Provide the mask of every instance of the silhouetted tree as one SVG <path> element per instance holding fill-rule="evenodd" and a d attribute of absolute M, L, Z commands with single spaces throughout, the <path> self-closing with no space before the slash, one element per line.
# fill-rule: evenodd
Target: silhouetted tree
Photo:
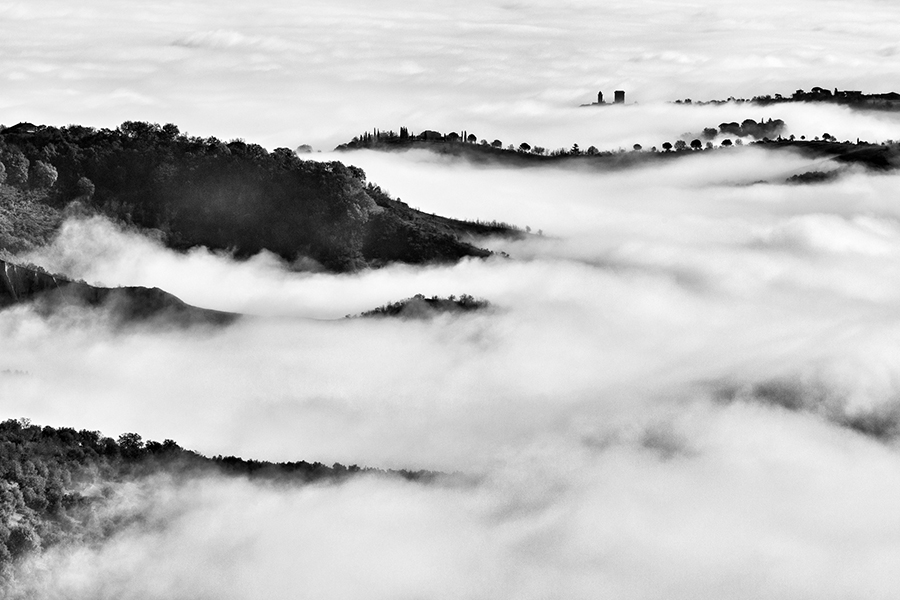
<path fill-rule="evenodd" d="M 690 146 L 693 150 L 697 150 L 702 149 L 703 145 L 702 141 L 699 139 L 694 139 L 690 142 Z"/>
<path fill-rule="evenodd" d="M 6 166 L 7 184 L 15 186 L 23 186 L 27 185 L 29 173 L 30 162 L 21 151 L 14 149 L 5 151 L 0 159 Z"/>
<path fill-rule="evenodd" d="M 668 152 L 669 151 L 673 148 L 672 144 L 669 142 L 667 141 L 662 144 L 662 146 L 663 150 Z"/>
<path fill-rule="evenodd" d="M 180 131 L 176 124 L 169 123 L 162 126 L 160 133 L 164 141 L 171 142 L 175 141 L 178 136 L 180 135 Z"/>
<path fill-rule="evenodd" d="M 687 143 L 683 140 L 680 140 L 676 141 L 675 146 L 674 146 L 676 150 L 683 150 L 687 147 Z"/>
<path fill-rule="evenodd" d="M 477 139 L 477 137 L 473 134 L 469 134 L 466 139 L 467 142 L 470 143 L 476 143 Z"/>
<path fill-rule="evenodd" d="M 135 458 L 139 457 L 144 446 L 144 443 L 140 435 L 136 433 L 122 433 L 118 439 L 118 443 L 122 456 L 129 458 Z"/>
<path fill-rule="evenodd" d="M 739 136 L 743 135 L 741 128 L 741 125 L 736 122 L 730 122 L 726 123 L 720 123 L 719 128 L 720 133 L 724 134 L 728 134 L 732 135 Z"/>
<path fill-rule="evenodd" d="M 522 142 L 517 149 L 521 152 L 527 152 L 531 150 L 531 146 L 526 142 Z"/>
<path fill-rule="evenodd" d="M 633 145 L 633 150 L 636 151 L 641 151 L 642 149 L 642 145 L 637 143 Z"/>
<path fill-rule="evenodd" d="M 58 178 L 58 172 L 53 166 L 41 161 L 36 161 L 31 169 L 31 178 L 32 186 L 38 189 L 45 190 L 51 188 L 56 182 Z"/>
<path fill-rule="evenodd" d="M 732 141 L 729 139 L 727 138 L 722 141 L 721 146 L 725 147 L 729 147 L 732 146 Z"/>
<path fill-rule="evenodd" d="M 491 141 L 491 146 L 495 148 L 502 148 L 502 141 L 498 140 L 500 139 L 495 139 L 492 143 Z"/>
<path fill-rule="evenodd" d="M 86 200 L 92 199 L 95 192 L 95 187 L 91 180 L 83 176 L 76 182 L 75 189 L 78 198 Z"/>

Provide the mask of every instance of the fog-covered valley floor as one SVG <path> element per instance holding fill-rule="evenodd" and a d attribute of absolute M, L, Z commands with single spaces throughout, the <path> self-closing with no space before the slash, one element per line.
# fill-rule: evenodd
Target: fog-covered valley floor
<path fill-rule="evenodd" d="M 473 167 L 421 153 L 343 155 L 396 196 L 431 213 L 528 225 L 535 234 L 522 242 L 484 241 L 509 256 L 428 267 L 394 266 L 348 275 L 293 272 L 269 254 L 241 262 L 200 249 L 182 255 L 97 217 L 69 220 L 53 245 L 21 258 L 96 284 L 158 286 L 195 305 L 252 315 L 225 329 L 108 328 L 101 313 L 72 311 L 42 318 L 23 306 L 0 312 L 0 388 L 5 412 L 43 423 L 171 439 L 203 453 L 460 472 L 464 481 L 424 485 L 366 476 L 340 485 L 276 487 L 216 478 L 177 483 L 158 479 L 122 489 L 120 501 L 149 515 L 99 547 L 52 551 L 28 569 L 46 597 L 109 598 L 375 597 L 380 598 L 654 598 L 889 598 L 896 587 L 891 567 L 900 559 L 900 521 L 894 506 L 900 484 L 898 384 L 900 231 L 897 175 L 850 172 L 827 184 L 800 186 L 782 183 L 792 173 L 832 167 L 795 155 L 736 148 L 684 158 L 661 167 L 607 172 L 577 169 Z M 443 296 L 466 293 L 492 301 L 491 310 L 420 320 L 342 318 L 417 293 Z"/>
<path fill-rule="evenodd" d="M 247 315 L 227 327 L 175 327 L 156 320 L 120 327 L 105 311 L 70 308 L 49 315 L 21 304 L 0 311 L 0 420 L 26 417 L 36 424 L 172 441 L 208 456 L 443 471 L 448 476 L 417 482 L 371 473 L 315 484 L 164 472 L 79 488 L 96 535 L 49 546 L 17 564 L 0 591 L 3 600 L 200 600 L 215 599 L 416 600 L 895 599 L 900 558 L 900 191 L 898 170 L 871 171 L 757 145 L 693 152 L 616 171 L 563 160 L 555 166 L 476 165 L 426 152 L 330 151 L 372 129 L 457 131 L 514 146 L 651 150 L 732 121 L 783 119 L 785 136 L 885 143 L 900 140 L 900 112 L 817 103 L 699 105 L 696 101 L 793 93 L 798 87 L 900 93 L 900 3 L 889 0 L 692 0 L 478 0 L 401 2 L 397 0 L 142 1 L 0 0 L 0 123 L 114 128 L 125 121 L 173 123 L 208 147 L 240 138 L 267 148 L 313 146 L 300 158 L 358 165 L 381 189 L 426 212 L 463 219 L 508 222 L 531 230 L 526 238 L 478 240 L 497 255 L 448 265 L 401 265 L 335 275 L 264 252 L 243 261 L 199 247 L 175 253 L 153 235 L 74 209 L 50 245 L 7 257 L 96 285 L 158 287 L 195 306 Z M 490 309 L 423 319 L 344 318 L 415 295 L 483 297 Z M 0 539 L 21 524 L 14 487 L 0 480 Z M 835 170 L 839 176 L 814 185 L 788 185 L 790 176 Z M 617 90 L 627 93 L 622 106 L 579 107 Z M 65 155 L 32 157 L 70 167 Z"/>

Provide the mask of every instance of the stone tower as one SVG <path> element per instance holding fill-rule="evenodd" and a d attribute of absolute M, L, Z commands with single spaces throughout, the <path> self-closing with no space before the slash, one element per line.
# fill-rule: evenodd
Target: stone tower
<path fill-rule="evenodd" d="M 598 93 L 597 100 L 597 104 L 602 104 L 604 103 L 603 99 L 603 95 L 602 91 L 599 91 Z"/>
<path fill-rule="evenodd" d="M 624 104 L 625 100 L 625 91 L 621 90 L 616 90 L 615 92 L 615 96 L 614 103 L 617 104 Z"/>

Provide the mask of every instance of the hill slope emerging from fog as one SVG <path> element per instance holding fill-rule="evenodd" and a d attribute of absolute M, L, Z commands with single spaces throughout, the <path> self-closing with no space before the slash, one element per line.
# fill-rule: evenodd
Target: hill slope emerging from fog
<path fill-rule="evenodd" d="M 687 142 L 695 134 L 685 134 L 680 144 L 662 143 L 659 151 L 655 146 L 647 150 L 638 145 L 631 150 L 601 151 L 594 147 L 584 150 L 575 145 L 571 148 L 561 148 L 548 152 L 543 148 L 523 144 L 516 148 L 512 146 L 503 147 L 498 139 L 492 145 L 483 140 L 479 143 L 463 140 L 455 132 L 445 135 L 430 130 L 417 136 L 409 135 L 402 137 L 392 131 L 382 132 L 376 130 L 375 134 L 360 136 L 335 148 L 336 152 L 349 152 L 365 149 L 386 152 L 403 152 L 413 150 L 422 150 L 476 164 L 517 167 L 575 165 L 607 170 L 662 164 L 698 153 L 741 151 L 737 146 L 751 146 L 773 151 L 792 150 L 813 160 L 832 159 L 844 165 L 853 164 L 876 170 L 888 170 L 900 167 L 900 143 L 875 144 L 864 141 L 839 141 L 835 138 L 810 140 L 775 137 L 763 137 L 764 129 L 756 141 L 732 143 L 730 139 L 720 146 L 704 145 L 703 140 L 709 140 L 699 133 L 697 139 Z M 738 123 L 723 123 L 723 134 L 731 134 L 726 127 Z M 711 128 L 713 135 L 718 135 L 718 130 Z"/>
<path fill-rule="evenodd" d="M 239 316 L 235 314 L 199 308 L 186 304 L 176 297 L 157 288 L 131 287 L 108 288 L 92 286 L 80 281 L 72 281 L 64 277 L 47 273 L 35 267 L 25 267 L 0 260 L 0 309 L 19 303 L 33 303 L 39 310 L 48 312 L 63 305 L 76 305 L 90 307 L 102 307 L 110 310 L 112 317 L 123 322 L 132 322 L 158 318 L 181 325 L 209 324 L 222 325 L 233 322 Z"/>
<path fill-rule="evenodd" d="M 522 233 L 505 225 L 486 225 L 427 215 L 391 198 L 376 185 L 367 182 L 363 170 L 337 162 L 302 161 L 293 151 L 281 148 L 269 153 L 263 147 L 238 140 L 225 143 L 217 139 L 183 136 L 176 126 L 128 122 L 114 130 L 72 126 L 59 128 L 23 123 L 0 131 L 0 196 L 4 204 L 0 220 L 0 245 L 4 237 L 23 246 L 43 242 L 53 225 L 53 211 L 60 211 L 74 201 L 90 210 L 141 228 L 158 230 L 169 247 L 179 250 L 199 246 L 231 251 L 240 258 L 267 249 L 290 261 L 310 258 L 328 271 L 341 272 L 398 261 L 409 263 L 450 262 L 466 257 L 486 257 L 492 253 L 473 244 L 476 237 L 488 234 L 518 236 Z M 31 210 L 10 210 L 14 204 Z"/>
<path fill-rule="evenodd" d="M 124 484 L 137 483 L 159 474 L 188 480 L 218 475 L 292 484 L 315 482 L 338 482 L 354 475 L 367 473 L 425 482 L 433 480 L 438 474 L 430 471 L 384 470 L 305 461 L 276 463 L 218 456 L 210 458 L 182 448 L 172 440 L 145 442 L 139 434 L 125 433 L 115 440 L 95 431 L 36 426 L 25 419 L 0 421 L 0 596 L 7 597 L 4 592 L 17 562 L 58 545 L 95 543 L 114 536 L 146 516 L 129 509 L 123 512 L 111 509 L 118 491 Z"/>

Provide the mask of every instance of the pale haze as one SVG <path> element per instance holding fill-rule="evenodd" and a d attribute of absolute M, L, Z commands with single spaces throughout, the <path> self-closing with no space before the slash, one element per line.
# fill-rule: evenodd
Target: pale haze
<path fill-rule="evenodd" d="M 596 99 L 597 91 L 626 90 L 626 101 L 650 104 L 685 98 L 700 100 L 792 92 L 814 86 L 882 92 L 891 91 L 898 78 L 900 6 L 884 0 L 720 1 L 640 1 L 411 2 L 342 0 L 315 3 L 277 0 L 259 3 L 90 1 L 76 5 L 56 0 L 0 3 L 0 68 L 3 122 L 80 123 L 113 127 L 126 120 L 174 122 L 194 135 L 244 138 L 272 148 L 307 143 L 324 150 L 374 127 L 472 131 L 488 139 L 515 137 L 545 146 L 604 144 L 604 134 L 621 119 L 570 110 Z M 640 136 L 629 144 L 658 145 L 663 141 Z M 650 123 L 644 123 L 628 134 L 631 139 Z M 669 127 L 683 126 L 679 116 Z"/>
<path fill-rule="evenodd" d="M 623 147 L 659 145 L 724 121 L 780 117 L 792 134 L 882 141 L 900 138 L 900 117 L 833 106 L 683 106 L 666 101 L 784 93 L 817 85 L 875 92 L 899 91 L 900 6 L 890 2 L 419 2 L 116 3 L 93 0 L 78 6 L 60 2 L 0 2 L 0 121 L 114 126 L 127 119 L 174 123 L 191 133 L 292 148 L 306 142 L 323 151 L 309 158 L 358 164 L 372 181 L 415 208 L 451 217 L 512 222 L 533 232 L 525 241 L 479 240 L 504 255 L 433 266 L 396 265 L 343 275 L 296 271 L 268 252 L 243 261 L 202 248 L 176 253 L 152 237 L 96 217 L 70 218 L 52 243 L 18 258 L 95 284 L 159 286 L 191 304 L 249 315 L 226 329 L 111 328 L 101 312 L 71 310 L 46 318 L 23 306 L 0 311 L 0 398 L 4 418 L 28 417 L 37 423 L 171 439 L 204 454 L 435 470 L 456 474 L 431 485 L 369 476 L 334 485 L 263 485 L 240 479 L 171 480 L 164 477 L 122 486 L 106 508 L 115 518 L 141 511 L 143 520 L 99 546 L 55 550 L 23 568 L 23 583 L 45 598 L 178 598 L 493 599 L 894 598 L 900 553 L 900 402 L 900 288 L 900 175 L 852 168 L 824 184 L 800 186 L 784 183 L 793 174 L 841 169 L 837 162 L 744 146 L 626 169 L 473 165 L 422 151 L 331 153 L 333 146 L 373 127 L 454 130 L 518 145 Z M 417 321 L 344 318 L 416 294 L 469 294 L 491 301 L 489 311 Z M 578 107 L 616 89 L 628 91 L 625 107 Z"/>

